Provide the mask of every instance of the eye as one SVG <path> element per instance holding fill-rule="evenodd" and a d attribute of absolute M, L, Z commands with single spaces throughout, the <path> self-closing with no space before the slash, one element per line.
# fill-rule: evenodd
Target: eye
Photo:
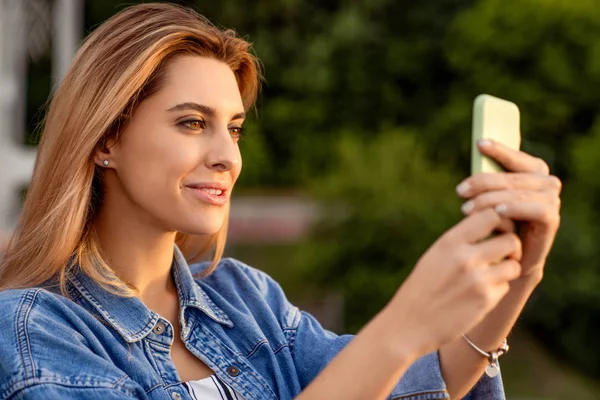
<path fill-rule="evenodd" d="M 206 127 L 206 125 L 205 121 L 198 119 L 186 119 L 188 120 L 181 121 L 177 124 L 179 125 L 192 130 L 196 131 L 207 128 Z"/>
<path fill-rule="evenodd" d="M 244 137 L 245 133 L 245 128 L 241 127 L 233 127 L 229 128 L 229 131 L 232 138 L 239 141 L 240 140 Z"/>

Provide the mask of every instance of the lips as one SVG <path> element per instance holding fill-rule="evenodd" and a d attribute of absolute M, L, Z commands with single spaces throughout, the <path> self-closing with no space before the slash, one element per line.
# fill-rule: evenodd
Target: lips
<path fill-rule="evenodd" d="M 196 198 L 203 202 L 211 205 L 222 206 L 227 203 L 229 196 L 229 189 L 227 185 L 220 183 L 210 182 L 205 183 L 196 183 L 184 186 L 193 193 Z"/>

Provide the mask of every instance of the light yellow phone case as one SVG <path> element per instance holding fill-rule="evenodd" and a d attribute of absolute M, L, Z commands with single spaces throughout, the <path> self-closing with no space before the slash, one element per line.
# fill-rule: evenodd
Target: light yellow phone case
<path fill-rule="evenodd" d="M 521 142 L 520 123 L 520 115 L 518 107 L 514 103 L 486 94 L 481 94 L 474 100 L 473 115 L 472 138 L 471 171 L 471 175 L 482 172 L 499 172 L 503 171 L 502 167 L 491 159 L 482 155 L 477 146 L 477 141 L 481 139 L 490 139 L 503 144 L 515 150 L 519 150 Z"/>

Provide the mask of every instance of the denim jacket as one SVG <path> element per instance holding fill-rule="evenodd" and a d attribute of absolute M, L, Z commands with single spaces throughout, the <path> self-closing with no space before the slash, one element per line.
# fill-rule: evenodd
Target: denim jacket
<path fill-rule="evenodd" d="M 0 293 L 0 400 L 35 399 L 79 399 L 102 400 L 130 399 L 177 400 L 190 398 L 168 354 L 174 330 L 169 322 L 148 308 L 137 298 L 121 298 L 104 290 L 80 272 L 69 277 L 69 299 L 51 290 L 40 288 L 9 290 Z M 202 279 L 194 279 L 193 275 L 207 267 L 207 263 L 188 265 L 176 246 L 172 272 L 179 293 L 181 334 L 186 347 L 246 399 L 291 399 L 298 395 L 351 339 L 352 335 L 337 335 L 324 329 L 312 316 L 289 303 L 279 285 L 266 274 L 233 259 L 224 259 L 212 274 Z M 441 374 L 438 357 L 435 351 L 419 359 L 409 368 L 392 392 L 389 399 L 449 399 Z M 467 398 L 474 400 L 504 399 L 501 377 L 492 378 L 483 376 Z"/>

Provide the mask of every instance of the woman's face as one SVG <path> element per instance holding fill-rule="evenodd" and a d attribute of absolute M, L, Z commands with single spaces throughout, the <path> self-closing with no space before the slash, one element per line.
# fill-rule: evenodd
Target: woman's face
<path fill-rule="evenodd" d="M 136 214 L 142 218 L 143 222 L 153 224 L 166 231 L 177 231 L 190 234 L 213 234 L 221 228 L 232 189 L 241 171 L 241 157 L 238 144 L 245 115 L 242 100 L 234 74 L 227 65 L 214 59 L 197 56 L 180 56 L 170 61 L 166 71 L 166 79 L 161 89 L 141 103 L 124 129 L 118 142 L 103 156 L 109 160 L 109 167 L 114 173 L 105 174 L 106 190 L 115 192 L 106 194 L 106 206 L 117 206 L 128 214 Z M 101 154 L 95 162 L 102 166 L 103 159 Z"/>

